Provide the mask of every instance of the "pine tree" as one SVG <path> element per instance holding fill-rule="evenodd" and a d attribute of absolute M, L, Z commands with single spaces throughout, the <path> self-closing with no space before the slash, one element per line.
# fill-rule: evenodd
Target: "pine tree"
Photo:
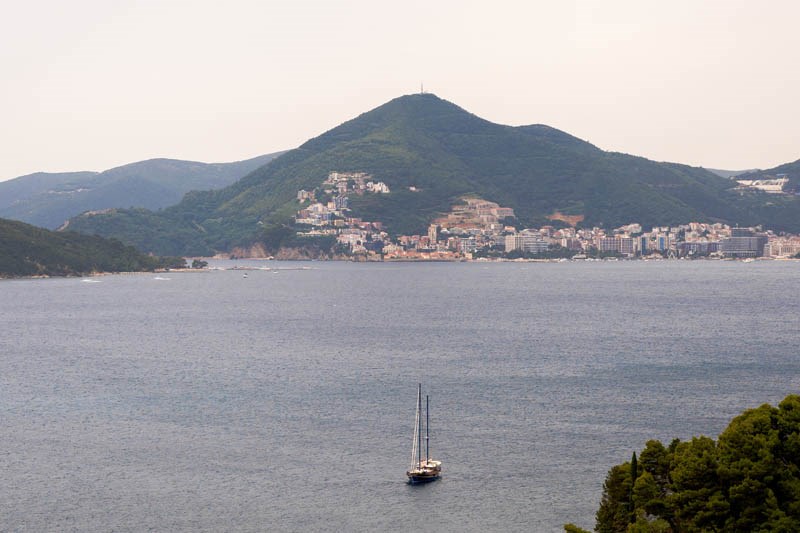
<path fill-rule="evenodd" d="M 631 481 L 629 495 L 628 499 L 630 515 L 630 523 L 636 522 L 636 515 L 634 503 L 634 487 L 636 480 L 638 477 L 638 465 L 636 452 L 633 452 L 631 461 L 630 466 L 630 477 Z"/>

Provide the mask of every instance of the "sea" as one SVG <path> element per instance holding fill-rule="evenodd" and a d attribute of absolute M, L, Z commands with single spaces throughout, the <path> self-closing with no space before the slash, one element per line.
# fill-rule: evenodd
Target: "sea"
<path fill-rule="evenodd" d="M 0 290 L 0 531 L 511 531 L 556 532 L 568 521 L 591 530 L 608 468 L 628 460 L 650 440 L 718 436 L 734 415 L 800 392 L 800 311 L 798 304 L 799 261 L 663 261 L 532 263 L 392 263 L 211 261 L 218 270 L 55 279 L 5 280 Z M 410 487 L 404 473 L 410 466 L 417 387 L 420 382 L 431 403 L 430 455 L 444 464 L 441 481 Z"/>

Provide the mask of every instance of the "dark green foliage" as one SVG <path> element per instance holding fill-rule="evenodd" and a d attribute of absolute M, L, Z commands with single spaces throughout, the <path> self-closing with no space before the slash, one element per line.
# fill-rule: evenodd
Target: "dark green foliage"
<path fill-rule="evenodd" d="M 735 419 L 719 437 L 718 451 L 720 465 L 719 474 L 722 484 L 728 488 L 730 511 L 726 526 L 736 530 L 756 530 L 770 524 L 777 528 L 779 524 L 791 524 L 793 532 L 800 530 L 800 440 L 800 396 L 789 396 L 776 408 L 766 405 L 748 411 Z"/>
<path fill-rule="evenodd" d="M 800 396 L 790 395 L 777 408 L 766 405 L 746 411 L 732 421 L 716 442 L 708 437 L 697 437 L 687 442 L 674 441 L 667 449 L 659 441 L 649 441 L 640 455 L 640 460 L 612 467 L 606 480 L 600 507 L 597 513 L 596 532 L 705 532 L 800 531 Z M 632 502 L 633 522 L 628 524 L 630 508 Z"/>
<path fill-rule="evenodd" d="M 600 533 L 612 533 L 626 530 L 630 520 L 630 509 L 628 503 L 632 485 L 630 474 L 631 470 L 629 462 L 614 467 L 610 470 L 604 483 L 602 500 L 596 515 L 596 530 Z"/>
<path fill-rule="evenodd" d="M 280 248 L 302 249 L 306 251 L 306 255 L 310 257 L 317 257 L 323 254 L 329 254 L 333 252 L 336 244 L 336 237 L 331 235 L 315 236 L 306 236 L 298 235 L 296 230 L 284 225 L 272 225 L 265 228 L 262 234 L 260 241 L 270 253 L 277 253 Z"/>
<path fill-rule="evenodd" d="M 627 531 L 629 533 L 669 533 L 673 531 L 669 523 L 663 519 L 655 518 L 647 514 L 640 510 L 638 510 L 636 516 L 636 520 L 628 526 Z"/>
<path fill-rule="evenodd" d="M 226 188 L 215 191 L 188 194 L 180 204 L 148 216 L 119 211 L 112 216 L 130 219 L 125 225 L 111 224 L 109 220 L 90 217 L 75 224 L 83 231 L 116 237 L 148 251 L 188 253 L 187 248 L 220 251 L 259 240 L 263 235 L 258 224 L 288 224 L 298 208 L 296 191 L 317 189 L 330 171 L 367 172 L 390 186 L 392 193 L 350 196 L 354 216 L 384 222 L 391 234 L 423 234 L 431 220 L 448 211 L 465 195 L 475 195 L 515 209 L 520 227 L 547 224 L 547 217 L 557 211 L 567 215 L 584 214 L 584 225 L 610 228 L 637 221 L 646 227 L 700 221 L 721 221 L 749 225 L 760 222 L 774 229 L 800 230 L 800 200 L 788 197 L 779 200 L 730 192 L 733 183 L 706 170 L 603 151 L 586 142 L 544 125 L 513 127 L 490 123 L 430 94 L 403 96 L 341 125 L 287 153 Z M 137 227 L 131 222 L 161 227 L 157 233 Z"/>
<path fill-rule="evenodd" d="M 674 465 L 670 473 L 672 484 L 668 504 L 674 514 L 674 523 L 684 530 L 696 530 L 719 529 L 724 521 L 724 517 L 728 511 L 719 482 L 717 471 L 717 458 L 715 441 L 707 437 L 696 437 L 689 442 L 681 443 L 675 451 L 673 457 Z"/>
<path fill-rule="evenodd" d="M 195 259 L 192 260 L 191 267 L 193 269 L 202 269 L 207 267 L 208 266 L 208 262 L 203 260 Z"/>
<path fill-rule="evenodd" d="M 297 232 L 290 227 L 282 224 L 271 224 L 262 229 L 261 241 L 269 251 L 276 251 L 293 237 Z"/>
<path fill-rule="evenodd" d="M 126 246 L 117 240 L 79 234 L 71 232 L 54 232 L 19 222 L 0 219 L 0 277 L 31 276 L 47 275 L 52 276 L 79 275 L 96 272 L 149 271 L 159 268 L 173 268 L 186 266 L 182 257 L 154 257 L 145 255 L 130 246 Z"/>
<path fill-rule="evenodd" d="M 639 461 L 640 469 L 639 475 L 634 485 L 633 499 L 635 508 L 643 510 L 646 514 L 665 517 L 670 517 L 666 503 L 667 489 L 669 479 L 670 463 L 672 455 L 658 440 L 651 440 L 646 443 L 645 449 L 641 452 Z"/>
<path fill-rule="evenodd" d="M 127 210 L 114 210 L 90 216 L 82 216 L 71 219 L 68 229 L 87 234 L 94 234 L 106 237 L 125 236 L 125 242 L 141 250 L 159 255 L 176 254 L 190 256 L 213 256 L 213 251 L 204 240 L 205 229 L 190 218 L 168 218 L 144 209 L 129 209 Z"/>
<path fill-rule="evenodd" d="M 638 470 L 637 457 L 635 452 L 633 452 L 631 461 L 630 466 L 630 478 L 632 482 L 630 488 L 628 503 L 630 515 L 630 522 L 633 523 L 636 521 L 636 514 L 634 510 L 634 483 L 638 478 Z"/>

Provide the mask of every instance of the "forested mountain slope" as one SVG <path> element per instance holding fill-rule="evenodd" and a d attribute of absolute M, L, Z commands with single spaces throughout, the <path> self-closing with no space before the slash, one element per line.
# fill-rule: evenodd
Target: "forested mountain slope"
<path fill-rule="evenodd" d="M 145 255 L 132 247 L 124 245 L 118 241 L 106 239 L 98 236 L 83 235 L 72 232 L 55 232 L 16 221 L 0 219 L 0 277 L 81 275 L 96 272 L 147 271 L 162 267 L 179 267 L 185 265 L 182 258 L 162 258 Z"/>

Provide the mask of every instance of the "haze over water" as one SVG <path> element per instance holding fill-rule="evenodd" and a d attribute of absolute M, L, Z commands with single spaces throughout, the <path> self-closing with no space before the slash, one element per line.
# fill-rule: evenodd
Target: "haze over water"
<path fill-rule="evenodd" d="M 717 435 L 740 411 L 799 392 L 797 262 L 640 262 L 451 264 L 250 263 L 280 271 L 173 273 L 100 277 L 90 284 L 77 279 L 0 281 L 0 406 L 4 430 L 0 434 L 0 530 L 49 530 L 438 531 L 559 531 L 566 521 L 592 528 L 606 471 L 642 448 L 647 439 Z M 432 396 L 432 455 L 443 462 L 444 479 L 426 486 L 407 486 L 417 382 Z"/>

